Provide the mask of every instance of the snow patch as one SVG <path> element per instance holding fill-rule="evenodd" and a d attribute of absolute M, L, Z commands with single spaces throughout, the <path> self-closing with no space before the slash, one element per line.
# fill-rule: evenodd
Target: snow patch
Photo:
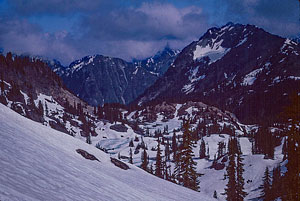
<path fill-rule="evenodd" d="M 230 49 L 231 48 L 225 48 L 221 46 L 223 42 L 223 39 L 218 42 L 215 42 L 216 39 L 212 41 L 212 44 L 209 43 L 204 47 L 200 45 L 197 45 L 195 50 L 193 53 L 193 59 L 196 60 L 200 59 L 204 57 L 209 57 L 210 59 L 209 65 L 215 62 L 224 56 Z"/>
<path fill-rule="evenodd" d="M 264 69 L 262 68 L 258 68 L 260 69 L 257 69 L 251 72 L 245 76 L 243 82 L 240 84 L 244 86 L 249 86 L 254 84 L 254 83 L 257 78 L 256 76 Z"/>

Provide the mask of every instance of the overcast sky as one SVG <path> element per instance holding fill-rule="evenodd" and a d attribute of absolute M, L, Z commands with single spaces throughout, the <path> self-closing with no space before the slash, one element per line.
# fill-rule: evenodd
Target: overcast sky
<path fill-rule="evenodd" d="M 87 55 L 100 54 L 122 58 L 129 61 L 134 58 L 141 59 L 152 55 L 161 50 L 168 44 L 171 48 L 180 49 L 197 39 L 209 28 L 213 26 L 221 26 L 230 21 L 236 23 L 253 24 L 263 28 L 269 32 L 286 37 L 296 36 L 300 34 L 299 9 L 299 0 L 293 0 L 164 0 L 150 1 L 138 0 L 0 0 L 0 48 L 4 49 L 4 52 L 11 51 L 18 54 L 27 54 L 44 56 L 50 59 L 54 58 L 66 65 L 75 60 Z"/>

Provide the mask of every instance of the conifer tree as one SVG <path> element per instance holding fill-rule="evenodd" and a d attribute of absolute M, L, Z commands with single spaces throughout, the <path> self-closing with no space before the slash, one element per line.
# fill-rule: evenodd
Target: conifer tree
<path fill-rule="evenodd" d="M 271 199 L 271 195 L 270 191 L 271 187 L 271 183 L 269 171 L 268 167 L 266 167 L 264 174 L 263 181 L 263 183 L 260 187 L 261 190 L 262 188 L 261 197 L 262 199 L 268 201 L 272 200 Z"/>
<path fill-rule="evenodd" d="M 225 151 L 225 147 L 226 147 L 224 142 L 218 142 L 218 143 L 217 157 L 216 158 L 218 159 L 222 157 L 224 155 Z"/>
<path fill-rule="evenodd" d="M 243 201 L 247 194 L 244 190 L 244 181 L 243 174 L 244 170 L 243 166 L 244 166 L 242 162 L 243 160 L 241 149 L 239 142 L 238 140 L 237 142 L 237 147 L 238 149 L 236 163 L 236 174 L 237 180 L 236 184 L 237 198 L 238 201 Z"/>
<path fill-rule="evenodd" d="M 169 139 L 166 140 L 165 149 L 165 157 L 168 162 L 170 159 L 170 148 Z"/>
<path fill-rule="evenodd" d="M 88 131 L 86 138 L 86 143 L 91 144 L 92 144 L 91 139 L 90 133 Z"/>
<path fill-rule="evenodd" d="M 156 156 L 155 171 L 155 175 L 158 177 L 163 178 L 162 160 L 161 153 L 160 145 L 160 141 L 158 137 L 157 153 Z"/>
<path fill-rule="evenodd" d="M 176 158 L 177 147 L 176 136 L 176 132 L 174 131 L 172 138 L 172 145 L 173 159 L 175 162 Z"/>
<path fill-rule="evenodd" d="M 196 162 L 194 162 L 193 157 L 193 143 L 190 128 L 189 130 L 190 125 L 189 120 L 183 123 L 183 145 L 182 149 L 178 154 L 177 160 L 181 162 L 179 162 L 180 167 L 175 167 L 176 173 L 176 177 L 178 180 L 179 184 L 180 184 L 186 187 L 194 190 L 197 191 L 199 190 L 199 183 L 198 178 L 199 176 L 196 171 Z"/>
<path fill-rule="evenodd" d="M 44 114 L 44 110 L 41 100 L 39 100 L 38 105 L 38 110 L 40 115 L 43 115 Z"/>
<path fill-rule="evenodd" d="M 202 139 L 201 141 L 199 153 L 199 158 L 202 159 L 206 157 L 206 148 L 204 140 Z"/>
<path fill-rule="evenodd" d="M 284 138 L 284 142 L 282 147 L 283 161 L 286 160 L 287 156 L 287 142 L 286 138 Z"/>
<path fill-rule="evenodd" d="M 235 191 L 236 183 L 235 166 L 235 157 L 233 152 L 229 151 L 229 163 L 226 169 L 228 180 L 228 182 L 225 189 L 226 199 L 226 200 L 231 201 L 236 200 L 236 189 Z M 231 148 L 230 146 L 229 148 Z"/>
<path fill-rule="evenodd" d="M 144 149 L 141 156 L 141 162 L 142 160 L 141 168 L 146 171 L 147 171 L 148 167 L 148 156 L 146 150 L 147 149 Z"/>
<path fill-rule="evenodd" d="M 4 83 L 3 76 L 3 72 L 1 72 L 1 81 L 0 85 L 1 91 L 1 95 L 4 95 Z"/>
<path fill-rule="evenodd" d="M 217 199 L 218 197 L 217 198 L 217 193 L 215 189 L 213 196 L 213 198 Z"/>
<path fill-rule="evenodd" d="M 300 106 L 300 96 L 296 93 L 291 96 L 291 106 L 287 107 L 284 114 L 288 120 L 287 137 L 287 160 L 288 162 L 286 166 L 287 167 L 287 171 L 285 175 L 284 189 L 287 189 L 287 192 L 285 196 L 287 200 L 300 200 L 300 127 L 299 129 L 300 121 L 300 114 L 299 110 Z"/>
<path fill-rule="evenodd" d="M 134 147 L 134 144 L 132 138 L 131 141 L 129 143 L 129 147 Z"/>
<path fill-rule="evenodd" d="M 132 149 L 130 147 L 129 158 L 129 163 L 132 164 L 133 164 L 133 158 Z"/>
<path fill-rule="evenodd" d="M 276 198 L 278 198 L 282 193 L 282 186 L 281 177 L 280 166 L 273 168 L 272 180 L 271 191 L 271 200 L 276 200 Z"/>

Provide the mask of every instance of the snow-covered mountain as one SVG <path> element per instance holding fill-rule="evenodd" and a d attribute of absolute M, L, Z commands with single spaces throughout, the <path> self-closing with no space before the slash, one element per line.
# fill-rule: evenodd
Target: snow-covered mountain
<path fill-rule="evenodd" d="M 140 61 L 138 60 L 133 61 L 134 65 L 136 66 L 140 66 L 147 70 L 148 71 L 159 74 L 159 76 L 162 76 L 168 69 L 171 64 L 172 66 L 172 64 L 176 58 L 176 56 L 181 52 L 178 50 L 174 50 L 170 49 L 167 45 L 164 50 L 160 51 L 153 56 Z"/>
<path fill-rule="evenodd" d="M 62 78 L 67 87 L 75 94 L 92 105 L 102 105 L 105 103 L 118 103 L 127 104 L 132 101 L 138 96 L 143 93 L 145 89 L 152 85 L 167 69 L 172 64 L 176 57 L 179 51 L 174 51 L 166 47 L 163 51 L 158 53 L 154 56 L 141 61 L 127 62 L 121 59 L 117 58 L 108 57 L 100 55 L 88 56 L 76 61 L 72 62 L 67 69 L 59 70 L 55 67 L 54 69 Z"/>
<path fill-rule="evenodd" d="M 209 200 L 213 195 L 215 191 L 219 200 L 225 200 L 224 190 L 228 180 L 224 175 L 228 161 L 228 150 L 226 145 L 231 137 L 235 135 L 240 142 L 244 160 L 245 174 L 245 190 L 248 194 L 247 199 L 256 199 L 260 193 L 259 187 L 262 182 L 262 177 L 265 166 L 271 169 L 280 165 L 284 171 L 286 161 L 283 161 L 282 147 L 284 136 L 281 129 L 275 127 L 267 128 L 268 132 L 272 133 L 272 146 L 275 150 L 274 158 L 265 157 L 261 150 L 256 151 L 256 134 L 265 142 L 270 140 L 268 135 L 262 136 L 258 125 L 249 125 L 243 124 L 236 118 L 234 114 L 200 102 L 170 103 L 163 102 L 136 109 L 123 108 L 118 105 L 109 105 L 105 107 L 93 108 L 73 95 L 65 89 L 59 77 L 50 70 L 49 66 L 39 60 L 7 56 L 0 57 L 0 91 L 0 101 L 7 106 L 23 116 L 14 113 L 0 104 L 0 145 L 1 167 L 6 169 L 0 173 L 0 199 L 31 200 L 47 200 L 44 191 L 50 200 L 82 200 L 83 196 L 88 200 L 97 199 L 100 195 L 104 196 L 103 200 L 185 200 L 192 199 Z M 180 151 L 183 139 L 183 121 L 190 118 L 190 128 L 194 143 L 192 150 L 194 157 L 196 173 L 200 174 L 200 193 L 179 190 L 173 185 L 156 178 L 126 163 L 132 158 L 132 163 L 137 166 L 141 165 L 143 152 L 147 150 L 148 158 L 147 171 L 152 172 L 151 167 L 156 166 L 158 143 L 158 137 L 160 141 L 161 157 L 168 168 L 169 180 L 176 182 L 174 174 L 175 167 L 174 152 L 171 147 L 171 141 L 176 134 L 176 146 Z M 122 167 L 130 167 L 130 170 L 120 170 L 112 165 L 108 156 L 98 150 L 103 150 L 120 161 L 112 161 Z M 206 147 L 205 158 L 200 158 L 200 144 L 203 140 Z M 222 153 L 218 154 L 219 146 L 223 143 Z M 117 193 L 112 189 L 121 189 L 121 194 Z M 40 124 L 33 122 L 23 117 L 31 118 Z M 96 161 L 85 160 L 82 156 Z M 128 190 L 128 199 L 124 194 Z M 88 58 L 85 62 L 89 62 L 92 58 Z"/>
<path fill-rule="evenodd" d="M 252 123 L 262 122 L 266 120 L 274 122 L 284 107 L 289 101 L 288 95 L 300 92 L 300 55 L 300 45 L 293 41 L 269 33 L 255 26 L 229 23 L 221 28 L 211 28 L 197 41 L 193 42 L 185 48 L 182 51 L 168 70 L 155 84 L 145 91 L 134 103 L 143 104 L 166 101 L 177 102 L 184 102 L 188 100 L 201 101 L 226 109 L 236 114 L 239 119 L 245 122 Z"/>
<path fill-rule="evenodd" d="M 95 200 L 128 200 L 132 201 L 149 200 L 157 201 L 176 200 L 213 200 L 204 193 L 199 193 L 166 181 L 149 174 L 139 168 L 129 164 L 122 163 L 130 169 L 124 170 L 114 165 L 108 155 L 98 149 L 79 140 L 32 121 L 23 117 L 1 104 L 0 105 L 0 145 L 1 149 L 0 154 L 0 200 L 28 200 L 32 201 L 37 200 Z M 88 155 L 92 157 L 96 160 L 89 160 L 80 155 L 78 150 L 81 150 Z"/>

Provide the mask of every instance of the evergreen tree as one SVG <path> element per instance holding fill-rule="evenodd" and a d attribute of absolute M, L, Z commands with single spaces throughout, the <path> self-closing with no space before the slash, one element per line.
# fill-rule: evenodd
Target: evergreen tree
<path fill-rule="evenodd" d="M 174 131 L 172 138 L 172 146 L 173 158 L 174 162 L 176 159 L 177 145 L 176 136 L 176 132 Z"/>
<path fill-rule="evenodd" d="M 146 150 L 147 149 L 144 149 L 141 156 L 141 162 L 142 160 L 141 168 L 146 171 L 147 171 L 148 167 L 148 156 Z"/>
<path fill-rule="evenodd" d="M 92 144 L 91 139 L 90 133 L 87 133 L 86 139 L 86 143 L 91 144 Z"/>
<path fill-rule="evenodd" d="M 184 186 L 193 190 L 198 191 L 199 189 L 199 183 L 198 178 L 199 176 L 196 171 L 196 162 L 194 162 L 193 157 L 193 145 L 191 137 L 190 125 L 189 120 L 183 123 L 183 145 L 182 149 L 178 154 L 177 158 L 178 164 L 175 164 L 180 167 L 175 167 L 176 175 L 177 173 L 176 178 L 178 179 L 178 183 Z"/>
<path fill-rule="evenodd" d="M 1 81 L 0 85 L 1 91 L 1 95 L 4 95 L 4 85 L 3 72 L 1 72 Z"/>
<path fill-rule="evenodd" d="M 165 157 L 168 162 L 170 159 L 170 148 L 169 139 L 166 140 L 165 149 Z"/>
<path fill-rule="evenodd" d="M 158 177 L 163 178 L 163 174 L 162 161 L 161 152 L 160 145 L 160 141 L 158 137 L 157 153 L 156 156 L 155 171 L 155 175 Z"/>
<path fill-rule="evenodd" d="M 131 141 L 129 143 L 129 147 L 134 147 L 134 144 L 132 138 Z"/>
<path fill-rule="evenodd" d="M 225 189 L 226 199 L 226 200 L 231 201 L 232 201 L 236 200 L 237 196 L 236 195 L 236 183 L 235 166 L 235 157 L 234 153 L 230 152 L 232 153 L 229 152 L 229 163 L 226 169 L 228 180 L 228 182 Z"/>
<path fill-rule="evenodd" d="M 261 197 L 262 199 L 268 201 L 272 200 L 271 199 L 271 195 L 270 191 L 271 187 L 271 183 L 269 171 L 268 167 L 266 167 L 264 174 L 263 181 L 263 183 L 260 187 L 261 190 L 262 188 Z"/>
<path fill-rule="evenodd" d="M 43 115 L 44 114 L 44 110 L 41 100 L 39 100 L 38 105 L 38 111 L 40 115 Z"/>
<path fill-rule="evenodd" d="M 284 142 L 282 147 L 283 161 L 286 160 L 287 156 L 287 142 L 286 138 L 284 138 Z"/>
<path fill-rule="evenodd" d="M 238 149 L 236 163 L 236 174 L 237 180 L 236 184 L 237 198 L 238 201 L 243 201 L 247 194 L 244 190 L 244 181 L 243 174 L 244 170 L 243 166 L 244 166 L 242 162 L 243 160 L 241 149 L 239 142 L 240 141 L 237 141 L 237 145 Z"/>
<path fill-rule="evenodd" d="M 133 158 L 132 149 L 130 147 L 129 158 L 129 163 L 132 164 L 133 164 Z"/>
<path fill-rule="evenodd" d="M 218 199 L 216 190 L 215 189 L 213 196 L 213 198 Z"/>
<path fill-rule="evenodd" d="M 287 171 L 285 175 L 284 189 L 288 189 L 285 196 L 287 200 L 300 200 L 300 127 L 299 129 L 300 121 L 300 114 L 299 110 L 300 106 L 300 96 L 296 93 L 291 96 L 291 106 L 287 107 L 284 113 L 286 119 L 288 119 L 287 136 L 287 160 L 288 162 L 286 166 L 287 167 Z"/>
<path fill-rule="evenodd" d="M 271 193 L 271 200 L 274 200 L 279 197 L 282 193 L 282 184 L 281 179 L 280 166 L 273 168 L 272 180 Z"/>
<path fill-rule="evenodd" d="M 199 158 L 202 159 L 206 157 L 206 148 L 204 140 L 202 139 L 201 141 L 199 153 Z"/>
<path fill-rule="evenodd" d="M 224 155 L 225 151 L 225 147 L 226 147 L 224 142 L 218 142 L 218 143 L 217 157 L 216 158 L 218 159 L 222 157 Z"/>
<path fill-rule="evenodd" d="M 153 166 L 153 164 L 151 163 L 149 172 L 152 174 L 154 173 Z"/>

